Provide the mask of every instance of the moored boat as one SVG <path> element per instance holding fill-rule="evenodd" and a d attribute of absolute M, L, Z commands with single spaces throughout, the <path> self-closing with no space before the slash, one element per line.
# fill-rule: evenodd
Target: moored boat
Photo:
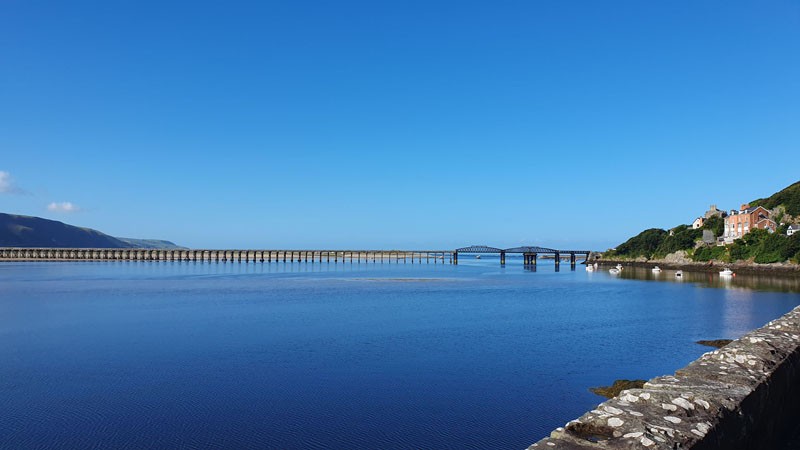
<path fill-rule="evenodd" d="M 676 278 L 680 278 L 684 275 L 683 274 L 682 270 L 679 270 L 675 272 L 675 276 Z"/>
<path fill-rule="evenodd" d="M 654 268 L 653 266 L 652 272 L 656 273 L 660 273 L 662 270 L 659 266 L 655 266 Z"/>
<path fill-rule="evenodd" d="M 729 268 L 726 268 L 718 273 L 722 277 L 728 277 L 733 276 L 735 275 L 733 271 Z"/>

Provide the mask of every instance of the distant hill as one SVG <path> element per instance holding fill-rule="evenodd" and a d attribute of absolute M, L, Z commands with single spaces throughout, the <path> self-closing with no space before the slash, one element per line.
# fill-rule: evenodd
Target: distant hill
<path fill-rule="evenodd" d="M 140 239 L 117 237 L 117 239 L 126 243 L 133 248 L 152 249 L 187 249 L 187 247 L 180 246 L 170 241 L 165 240 L 147 239 Z"/>
<path fill-rule="evenodd" d="M 127 239 L 116 238 L 92 229 L 73 226 L 62 222 L 29 216 L 0 213 L 0 247 L 43 247 L 66 248 L 181 248 L 168 241 Z"/>
<path fill-rule="evenodd" d="M 768 209 L 773 209 L 779 206 L 783 206 L 786 213 L 794 217 L 800 216 L 800 181 L 789 186 L 767 198 L 759 199 L 750 202 L 750 206 L 762 206 Z"/>

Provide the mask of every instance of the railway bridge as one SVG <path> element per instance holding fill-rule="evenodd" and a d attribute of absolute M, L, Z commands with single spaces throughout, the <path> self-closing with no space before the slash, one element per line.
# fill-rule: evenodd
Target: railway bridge
<path fill-rule="evenodd" d="M 542 254 L 549 255 L 553 255 L 556 267 L 559 268 L 562 257 L 569 257 L 571 269 L 575 267 L 577 260 L 577 256 L 583 256 L 586 261 L 592 251 L 586 250 L 559 250 L 536 246 L 523 246 L 504 249 L 482 245 L 474 245 L 456 249 L 453 253 L 453 263 L 458 265 L 458 257 L 459 253 L 474 254 L 499 254 L 500 258 L 500 264 L 505 265 L 507 254 L 523 254 L 523 264 L 526 266 L 536 266 L 538 255 Z"/>
<path fill-rule="evenodd" d="M 12 247 L 0 248 L 0 260 L 13 261 L 39 260 L 44 261 L 204 261 L 227 262 L 320 262 L 342 262 L 409 263 L 458 264 L 459 254 L 499 254 L 500 264 L 506 265 L 506 254 L 522 254 L 524 266 L 536 266 L 538 255 L 553 255 L 557 269 L 560 265 L 561 258 L 569 257 L 571 267 L 575 267 L 577 255 L 588 259 L 590 250 L 557 250 L 543 247 L 527 246 L 504 249 L 482 245 L 474 245 L 453 250 L 264 250 L 258 249 L 242 250 L 220 249 L 152 249 L 130 248 L 28 248 Z"/>

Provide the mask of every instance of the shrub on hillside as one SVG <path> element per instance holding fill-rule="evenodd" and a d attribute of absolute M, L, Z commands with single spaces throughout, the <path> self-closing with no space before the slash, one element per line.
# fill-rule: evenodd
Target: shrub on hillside
<path fill-rule="evenodd" d="M 723 246 L 706 246 L 697 249 L 694 253 L 693 258 L 694 261 L 699 261 L 704 262 L 712 260 L 723 261 L 728 261 L 727 247 Z"/>
<path fill-rule="evenodd" d="M 754 262 L 762 264 L 767 263 L 782 262 L 788 260 L 795 260 L 800 259 L 800 234 L 796 234 L 790 237 L 779 233 L 770 233 L 765 230 L 757 229 L 751 231 L 728 246 L 729 257 L 730 261 L 743 261 L 752 259 Z"/>
<path fill-rule="evenodd" d="M 702 229 L 693 229 L 688 226 L 681 226 L 673 229 L 673 235 L 666 235 L 654 252 L 654 257 L 663 257 L 671 253 L 682 250 L 689 250 L 694 248 L 697 240 L 702 238 Z"/>
<path fill-rule="evenodd" d="M 618 256 L 634 258 L 642 256 L 650 259 L 668 234 L 665 230 L 653 228 L 644 231 L 628 240 L 624 243 L 618 246 L 615 251 L 610 255 L 614 256 Z"/>
<path fill-rule="evenodd" d="M 742 261 L 750 259 L 753 248 L 752 246 L 748 246 L 742 239 L 736 239 L 732 244 L 728 246 L 728 253 L 730 262 L 738 261 Z"/>
<path fill-rule="evenodd" d="M 755 250 L 754 262 L 759 263 L 772 263 L 785 261 L 790 255 L 785 254 L 788 249 L 786 245 L 788 241 L 787 237 L 776 233 L 772 233 L 764 237 L 758 244 Z"/>

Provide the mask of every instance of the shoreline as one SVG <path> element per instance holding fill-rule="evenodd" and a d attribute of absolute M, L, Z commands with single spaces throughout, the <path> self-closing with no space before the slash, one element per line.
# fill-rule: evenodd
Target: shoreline
<path fill-rule="evenodd" d="M 707 262 L 674 262 L 662 260 L 650 260 L 646 261 L 636 260 L 614 259 L 601 259 L 594 262 L 601 266 L 613 266 L 617 264 L 646 268 L 650 268 L 657 266 L 663 269 L 681 270 L 693 272 L 716 273 L 725 268 L 729 268 L 735 272 L 744 274 L 761 275 L 772 275 L 792 277 L 800 277 L 800 265 L 788 263 L 758 264 L 745 262 L 729 263 L 724 263 L 715 261 Z"/>

